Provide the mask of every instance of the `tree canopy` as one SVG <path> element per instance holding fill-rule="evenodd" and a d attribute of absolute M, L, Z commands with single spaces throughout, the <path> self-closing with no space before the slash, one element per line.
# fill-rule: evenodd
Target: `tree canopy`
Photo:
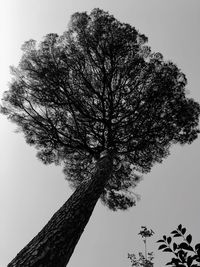
<path fill-rule="evenodd" d="M 186 77 L 174 63 L 164 60 L 162 54 L 153 52 L 147 44 L 147 37 L 128 24 L 120 22 L 108 13 L 95 8 L 89 15 L 85 12 L 72 15 L 68 28 L 62 35 L 48 34 L 39 44 L 34 40 L 29 40 L 22 45 L 23 54 L 18 66 L 11 68 L 13 76 L 9 89 L 4 95 L 1 112 L 18 125 L 18 129 L 23 132 L 27 143 L 34 146 L 38 151 L 37 155 L 45 164 L 50 163 L 63 164 L 66 178 L 74 188 L 91 177 L 96 162 L 102 153 L 108 149 L 112 150 L 114 166 L 112 174 L 105 187 L 101 197 L 102 201 L 113 210 L 119 209 L 125 209 L 135 204 L 136 198 L 131 190 L 135 187 L 140 180 L 141 174 L 149 172 L 156 162 L 161 162 L 168 155 L 170 146 L 177 143 L 181 144 L 190 143 L 197 138 L 199 132 L 198 125 L 200 110 L 199 104 L 192 99 L 186 97 L 185 90 L 187 82 Z"/>

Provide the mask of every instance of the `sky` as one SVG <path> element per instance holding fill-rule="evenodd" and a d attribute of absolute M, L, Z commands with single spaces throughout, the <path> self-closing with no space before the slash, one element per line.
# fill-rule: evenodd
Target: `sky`
<path fill-rule="evenodd" d="M 1 2 L 0 19 L 0 97 L 7 88 L 10 79 L 9 66 L 18 64 L 21 54 L 20 48 L 24 41 L 31 39 L 41 41 L 46 34 L 54 32 L 60 34 L 66 30 L 70 17 L 76 11 L 90 11 L 97 6 L 113 15 L 122 22 L 129 23 L 149 38 L 149 44 L 153 51 L 161 52 L 166 60 L 172 60 L 188 77 L 187 94 L 200 103 L 200 74 L 199 69 L 200 55 L 199 51 L 200 45 L 200 0 L 126 0 L 122 1 L 108 0 L 9 0 Z M 200 138 L 190 145 L 172 147 L 170 156 L 160 164 L 155 165 L 150 173 L 144 176 L 142 181 L 135 190 L 142 197 L 136 206 L 124 212 L 111 212 L 99 202 L 98 203 L 67 267 L 85 266 L 90 267 L 126 267 L 131 266 L 126 253 L 144 251 L 144 245 L 138 233 L 142 224 L 154 230 L 155 234 L 148 242 L 148 250 L 155 253 L 155 267 L 162 267 L 171 256 L 158 251 L 156 241 L 164 234 L 168 234 L 182 223 L 192 235 L 195 244 L 200 241 L 200 214 L 199 210 L 200 196 L 200 182 L 199 178 L 200 170 L 199 158 Z M 25 143 L 23 135 L 15 132 L 16 126 L 8 121 L 5 116 L 0 115 L 0 261 L 0 267 L 6 266 L 15 256 L 42 228 L 61 205 L 68 199 L 72 192 L 64 178 L 61 167 L 52 165 L 44 166 L 36 157 L 36 150 Z"/>

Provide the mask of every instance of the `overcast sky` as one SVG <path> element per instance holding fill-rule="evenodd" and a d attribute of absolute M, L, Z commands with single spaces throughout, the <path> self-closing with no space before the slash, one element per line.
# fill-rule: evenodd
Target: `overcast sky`
<path fill-rule="evenodd" d="M 189 96 L 200 102 L 200 73 L 199 69 L 200 55 L 200 34 L 199 30 L 200 20 L 200 0 L 100 0 L 8 0 L 1 2 L 0 19 L 0 33 L 1 39 L 0 46 L 0 93 L 8 89 L 7 84 L 10 78 L 9 65 L 17 65 L 21 55 L 20 48 L 24 41 L 31 39 L 40 41 L 45 34 L 53 32 L 60 34 L 65 30 L 72 14 L 77 11 L 90 11 L 94 8 L 98 7 L 108 11 L 121 21 L 129 23 L 134 26 L 142 33 L 149 37 L 149 44 L 153 50 L 161 52 L 166 60 L 171 60 L 178 65 L 187 76 Z M 189 146 L 178 146 L 171 149 L 171 155 L 161 164 L 156 165 L 148 175 L 146 175 L 135 191 L 141 195 L 141 200 L 136 206 L 125 212 L 111 212 L 99 202 L 77 246 L 68 266 L 73 267 L 126 267 L 130 266 L 127 256 L 128 252 L 137 252 L 143 250 L 143 244 L 138 234 L 141 224 L 153 229 L 156 234 L 148 241 L 149 250 L 155 252 L 155 267 L 163 267 L 167 257 L 161 252 L 157 252 L 157 247 L 155 243 L 163 234 L 167 234 L 182 223 L 193 236 L 194 242 L 200 242 L 200 214 L 199 210 L 200 196 L 200 167 L 199 158 L 200 138 Z M 34 148 L 28 146 L 25 142 L 22 134 L 17 134 L 13 131 L 17 128 L 4 117 L 0 115 L 0 261 L 0 267 L 6 266 L 21 249 L 36 235 L 60 206 L 65 202 L 72 192 L 69 188 L 60 167 L 50 166 L 44 166 L 35 156 L 36 152 Z"/>

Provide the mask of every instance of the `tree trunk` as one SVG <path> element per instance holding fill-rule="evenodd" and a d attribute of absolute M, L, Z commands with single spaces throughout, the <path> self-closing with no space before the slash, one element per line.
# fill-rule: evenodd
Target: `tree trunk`
<path fill-rule="evenodd" d="M 8 266 L 9 267 L 17 267 L 21 266 L 26 267 L 64 267 L 66 266 L 85 227 L 101 194 L 106 183 L 112 171 L 112 157 L 109 155 L 104 155 L 97 163 L 95 172 L 90 180 L 81 184 L 66 202 L 53 216 L 43 229 L 21 250 Z"/>

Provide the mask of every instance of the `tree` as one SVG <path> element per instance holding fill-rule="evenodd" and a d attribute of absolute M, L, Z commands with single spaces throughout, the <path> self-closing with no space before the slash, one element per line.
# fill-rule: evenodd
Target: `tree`
<path fill-rule="evenodd" d="M 153 267 L 153 258 L 154 260 L 153 252 L 148 252 L 147 254 L 147 238 L 151 237 L 154 233 L 155 232 L 151 229 L 148 230 L 146 226 L 141 226 L 141 230 L 138 234 L 139 236 L 140 234 L 144 243 L 145 248 L 145 252 L 144 254 L 141 252 L 138 253 L 139 257 L 137 258 L 135 254 L 136 253 L 128 253 L 128 257 L 130 260 L 132 265 L 130 266 L 141 267 L 139 266 L 148 267 Z"/>
<path fill-rule="evenodd" d="M 190 234 L 189 233 L 186 237 L 186 228 L 181 225 L 183 224 L 180 224 L 177 228 L 177 229 L 171 232 L 172 236 L 168 236 L 168 238 L 165 234 L 163 237 L 164 238 L 157 241 L 159 243 L 163 243 L 159 246 L 158 250 L 163 250 L 163 252 L 169 252 L 174 254 L 174 256 L 171 261 L 166 264 L 167 265 L 178 267 L 196 267 L 200 266 L 200 243 L 196 244 L 193 248 L 192 244 L 192 235 Z M 177 238 L 176 237 L 180 238 L 184 241 L 177 244 L 176 242 L 171 242 L 174 240 L 171 238 Z"/>
<path fill-rule="evenodd" d="M 28 41 L 22 46 L 23 54 L 18 66 L 11 68 L 13 76 L 9 90 L 4 94 L 1 112 L 18 125 L 18 129 L 23 132 L 27 143 L 34 146 L 38 151 L 37 156 L 46 164 L 55 163 L 64 165 L 65 176 L 75 191 L 69 199 L 42 230 L 16 257 L 8 266 L 66 266 L 83 231 L 99 198 L 112 210 L 126 209 L 136 204 L 137 197 L 132 190 L 141 179 L 141 175 L 150 171 L 154 163 L 161 163 L 164 158 L 169 155 L 170 145 L 190 143 L 196 139 L 199 132 L 198 127 L 198 120 L 200 112 L 199 104 L 192 99 L 185 96 L 186 77 L 176 65 L 171 62 L 165 61 L 160 53 L 152 53 L 147 44 L 147 37 L 128 24 L 121 23 L 112 16 L 100 9 L 94 9 L 90 14 L 84 13 L 76 13 L 72 15 L 68 29 L 60 37 L 56 34 L 49 34 L 38 44 L 33 40 Z"/>

